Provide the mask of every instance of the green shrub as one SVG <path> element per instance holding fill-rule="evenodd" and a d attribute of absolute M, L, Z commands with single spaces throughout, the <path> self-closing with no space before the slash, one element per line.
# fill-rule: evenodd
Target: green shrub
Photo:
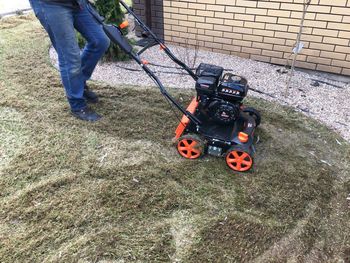
<path fill-rule="evenodd" d="M 119 3 L 119 0 L 96 0 L 94 4 L 100 15 L 104 17 L 106 23 L 118 25 L 122 23 L 124 18 L 124 14 Z M 103 59 L 108 61 L 125 60 L 129 58 L 116 44 L 112 43 L 111 44 Z M 84 47 L 86 42 L 84 38 L 82 37 L 80 33 L 76 33 L 78 34 L 78 41 L 80 48 Z"/>

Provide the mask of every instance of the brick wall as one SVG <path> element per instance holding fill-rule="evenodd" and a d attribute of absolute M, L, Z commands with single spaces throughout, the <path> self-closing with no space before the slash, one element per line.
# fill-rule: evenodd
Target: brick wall
<path fill-rule="evenodd" d="M 164 26 L 163 5 L 163 1 L 161 0 L 133 0 L 133 8 L 135 12 L 147 25 L 147 26 L 151 28 L 153 32 L 157 34 L 161 39 L 164 39 Z M 136 34 L 141 37 L 141 30 L 138 26 L 136 29 Z M 151 13 L 147 17 L 147 12 Z M 147 21 L 150 19 L 152 21 Z"/>
<path fill-rule="evenodd" d="M 291 52 L 297 36 L 299 29 L 303 0 L 267 0 L 261 1 L 243 0 L 165 0 L 163 2 L 164 30 L 165 41 L 189 45 L 196 45 L 203 49 L 235 55 L 261 61 L 284 65 Z M 350 0 L 312 0 L 305 21 L 305 27 L 302 39 L 305 46 L 298 58 L 296 66 L 304 68 L 313 69 L 341 74 L 350 75 L 350 49 L 349 45 L 350 33 Z"/>

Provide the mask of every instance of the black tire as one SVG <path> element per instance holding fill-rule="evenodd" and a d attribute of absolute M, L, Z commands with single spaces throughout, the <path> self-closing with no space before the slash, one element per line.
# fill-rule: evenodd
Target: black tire
<path fill-rule="evenodd" d="M 243 109 L 243 112 L 250 114 L 249 115 L 254 117 L 255 118 L 256 126 L 256 127 L 260 125 L 261 123 L 261 116 L 260 112 L 255 109 L 251 107 L 248 107 Z"/>

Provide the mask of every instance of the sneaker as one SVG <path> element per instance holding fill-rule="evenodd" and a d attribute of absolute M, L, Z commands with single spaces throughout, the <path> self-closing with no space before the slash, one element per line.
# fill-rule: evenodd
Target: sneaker
<path fill-rule="evenodd" d="M 88 102 L 93 103 L 97 103 L 98 101 L 98 97 L 96 93 L 89 89 L 90 88 L 86 85 L 85 84 L 83 96 L 86 100 Z"/>
<path fill-rule="evenodd" d="M 80 110 L 74 111 L 72 110 L 71 112 L 73 116 L 79 119 L 86 121 L 94 122 L 99 120 L 100 118 L 101 120 L 101 116 L 96 113 L 96 112 L 91 109 L 87 107 Z"/>

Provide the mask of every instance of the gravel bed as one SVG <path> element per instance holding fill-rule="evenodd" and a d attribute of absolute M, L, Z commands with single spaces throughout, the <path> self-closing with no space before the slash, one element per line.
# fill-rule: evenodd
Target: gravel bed
<path fill-rule="evenodd" d="M 188 65 L 196 67 L 200 62 L 218 65 L 233 71 L 232 73 L 243 76 L 248 80 L 250 87 L 270 94 L 270 96 L 250 91 L 248 96 L 260 97 L 269 100 L 278 102 L 282 104 L 291 106 L 309 116 L 323 122 L 328 126 L 342 135 L 346 140 L 350 141 L 350 84 L 327 79 L 325 74 L 317 73 L 295 72 L 291 86 L 288 92 L 288 96 L 285 96 L 286 85 L 288 74 L 282 74 L 276 71 L 283 67 L 255 61 L 248 59 L 201 50 L 197 50 L 169 45 L 169 47 L 181 60 L 186 61 Z M 128 84 L 133 85 L 154 86 L 153 81 L 142 71 L 132 71 L 124 69 L 139 70 L 141 69 L 133 60 L 128 62 L 108 63 L 99 64 L 93 74 L 92 79 L 106 82 L 113 85 L 123 85 Z M 186 75 L 179 69 L 150 66 L 153 70 L 157 72 L 160 79 L 166 87 L 185 88 L 194 88 L 194 82 L 192 78 Z M 152 63 L 167 66 L 175 66 L 175 64 L 168 58 L 164 52 L 160 52 L 159 47 L 153 47 L 145 52 L 142 57 Z M 53 62 L 57 64 L 57 58 L 54 50 L 51 49 L 50 54 Z M 314 81 L 313 78 L 330 84 L 320 83 L 320 86 L 313 86 Z M 335 88 L 333 85 L 340 86 Z"/>

